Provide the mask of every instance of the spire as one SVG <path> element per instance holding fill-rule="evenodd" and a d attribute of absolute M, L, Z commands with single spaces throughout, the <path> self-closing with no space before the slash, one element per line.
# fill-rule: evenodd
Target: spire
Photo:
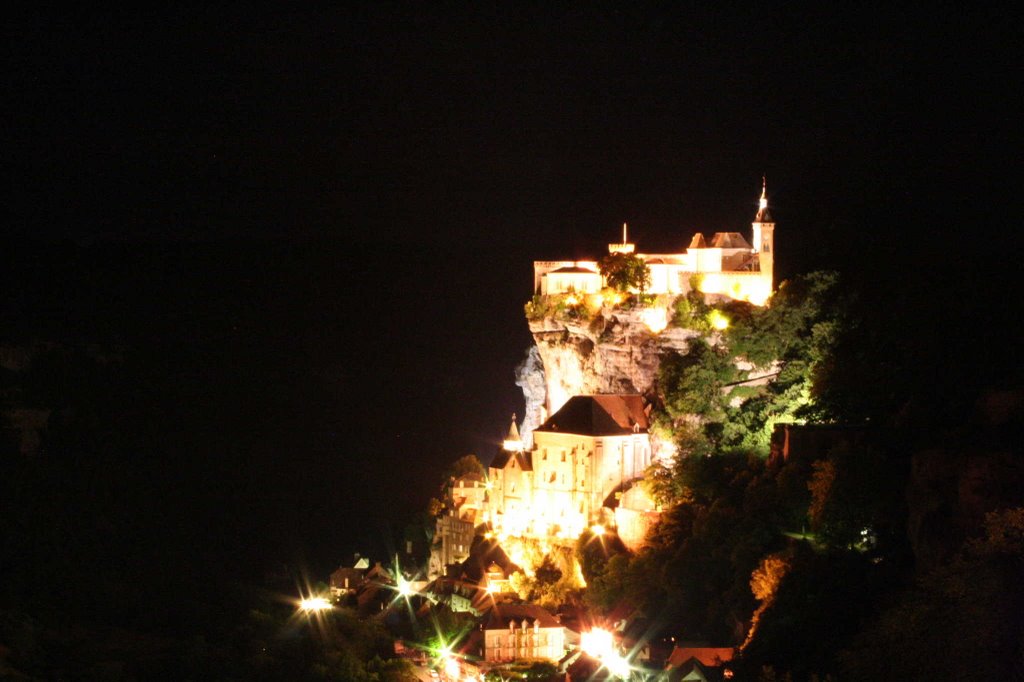
<path fill-rule="evenodd" d="M 507 451 L 522 451 L 524 447 L 516 422 L 516 415 L 513 414 L 508 434 L 503 443 L 503 449 Z"/>
<path fill-rule="evenodd" d="M 520 440 L 520 435 L 517 427 L 516 420 L 516 416 L 513 412 L 511 419 L 511 423 L 508 435 L 508 440 Z"/>
<path fill-rule="evenodd" d="M 771 215 L 768 209 L 768 203 L 766 193 L 766 177 L 763 175 L 762 192 L 758 202 L 759 208 L 755 218 L 755 223 L 769 223 L 773 222 Z"/>
<path fill-rule="evenodd" d="M 623 238 L 622 243 L 624 244 L 628 243 L 627 232 L 627 224 L 625 221 L 623 224 Z"/>

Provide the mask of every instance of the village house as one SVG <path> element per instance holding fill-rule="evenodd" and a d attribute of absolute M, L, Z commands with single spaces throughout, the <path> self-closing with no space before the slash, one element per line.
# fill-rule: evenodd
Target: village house
<path fill-rule="evenodd" d="M 506 662 L 516 660 L 542 660 L 557 661 L 565 654 L 565 638 L 564 629 L 554 616 L 540 606 L 525 604 L 509 604 L 501 603 L 491 608 L 483 625 L 484 639 L 484 660 L 488 662 Z"/>
<path fill-rule="evenodd" d="M 469 557 L 477 526 L 484 522 L 487 502 L 487 482 L 480 473 L 470 472 L 451 480 L 446 489 L 444 502 L 445 508 L 437 519 L 433 543 L 428 568 L 428 577 L 432 579 L 446 574 L 448 567 L 463 562 Z"/>

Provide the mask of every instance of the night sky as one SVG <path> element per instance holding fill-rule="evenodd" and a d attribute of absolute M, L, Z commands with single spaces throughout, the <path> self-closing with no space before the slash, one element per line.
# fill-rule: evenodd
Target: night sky
<path fill-rule="evenodd" d="M 487 461 L 521 400 L 512 372 L 531 342 L 520 306 L 529 298 L 533 259 L 598 256 L 626 220 L 641 251 L 680 250 L 694 231 L 748 231 L 764 173 L 775 218 L 780 276 L 836 267 L 872 295 L 911 312 L 915 339 L 943 336 L 922 358 L 936 363 L 980 341 L 988 324 L 1008 325 L 1019 309 L 1019 222 L 1020 94 L 1019 22 L 994 12 L 849 8 L 838 15 L 827 5 L 655 11 L 603 4 L 544 10 L 484 3 L 460 10 L 375 3 L 360 10 L 260 13 L 241 6 L 125 13 L 27 11 L 6 20 L 4 156 L 8 179 L 3 270 L 3 341 L 12 345 L 37 340 L 120 349 L 128 359 L 124 385 L 104 393 L 103 411 L 117 416 L 120 456 L 150 488 L 110 493 L 140 524 L 139 537 L 154 529 L 180 537 L 151 551 L 189 559 L 196 572 L 213 563 L 256 574 L 274 562 L 303 563 L 320 575 L 358 549 L 377 553 L 435 491 L 443 465 L 471 451 Z"/>

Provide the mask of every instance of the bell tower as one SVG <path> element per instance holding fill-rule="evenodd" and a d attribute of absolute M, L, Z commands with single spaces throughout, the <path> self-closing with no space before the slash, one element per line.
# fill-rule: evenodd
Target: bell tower
<path fill-rule="evenodd" d="M 770 282 L 773 277 L 774 253 L 774 232 L 775 224 L 769 210 L 766 195 L 766 179 L 763 178 L 762 194 L 759 200 L 759 208 L 752 225 L 753 230 L 752 237 L 753 250 L 758 256 L 760 271 L 766 274 Z"/>

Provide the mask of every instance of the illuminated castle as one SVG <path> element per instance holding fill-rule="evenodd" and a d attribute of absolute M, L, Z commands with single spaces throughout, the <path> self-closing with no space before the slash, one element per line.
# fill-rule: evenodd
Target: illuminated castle
<path fill-rule="evenodd" d="M 692 281 L 702 293 L 722 295 L 760 305 L 764 304 L 772 293 L 774 257 L 774 222 L 768 209 L 765 184 L 763 184 L 758 211 L 752 224 L 751 243 L 738 232 L 718 232 L 707 242 L 701 233 L 694 234 L 685 252 L 670 254 L 635 254 L 650 267 L 651 283 L 646 292 L 652 294 L 684 294 L 690 291 Z M 596 261 L 534 261 L 534 293 L 543 296 L 570 293 L 597 293 L 605 286 Z M 634 253 L 636 246 L 628 241 L 627 227 L 624 223 L 622 243 L 609 244 L 609 253 Z"/>
<path fill-rule="evenodd" d="M 576 538 L 587 527 L 604 521 L 611 508 L 617 506 L 619 493 L 640 477 L 652 462 L 648 415 L 640 395 L 619 394 L 574 396 L 533 433 L 534 445 L 528 451 L 520 439 L 514 420 L 502 450 L 489 466 L 488 515 L 494 532 L 516 536 Z"/>

